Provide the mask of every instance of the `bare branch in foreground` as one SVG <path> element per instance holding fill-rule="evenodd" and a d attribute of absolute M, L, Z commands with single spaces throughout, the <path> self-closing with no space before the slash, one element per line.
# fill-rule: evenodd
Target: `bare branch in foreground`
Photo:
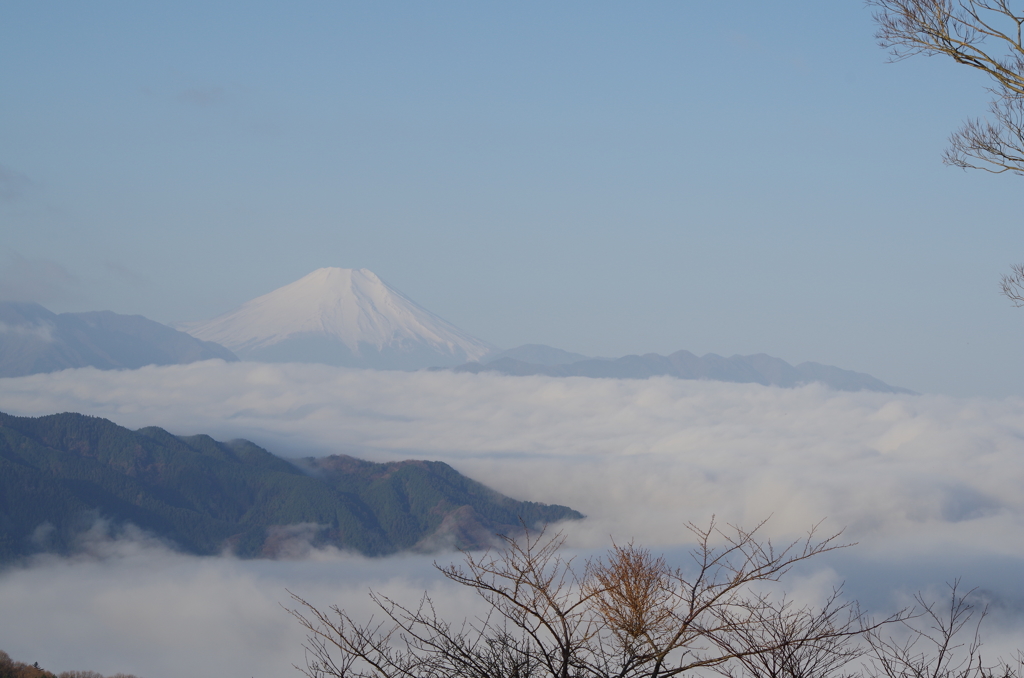
<path fill-rule="evenodd" d="M 817 678 L 859 654 L 850 641 L 866 630 L 856 606 L 840 602 L 838 591 L 819 609 L 793 606 L 789 601 L 765 593 L 765 584 L 778 581 L 797 563 L 842 547 L 837 534 L 818 539 L 813 528 L 804 539 L 778 547 L 758 536 L 764 522 L 750 530 L 712 523 L 706 528 L 686 525 L 696 540 L 688 569 L 672 569 L 664 560 L 633 544 L 616 545 L 603 557 L 578 566 L 564 551 L 564 536 L 527 533 L 521 538 L 504 537 L 503 548 L 476 554 L 466 553 L 462 565 L 436 566 L 448 580 L 476 591 L 487 608 L 485 616 L 452 624 L 440 617 L 426 594 L 413 608 L 371 592 L 380 617 L 361 624 L 336 606 L 324 612 L 294 594 L 295 609 L 289 610 L 307 631 L 305 674 L 311 678 L 414 678 L 666 678 L 705 668 L 736 678 Z M 900 619 L 893 617 L 874 627 Z"/>

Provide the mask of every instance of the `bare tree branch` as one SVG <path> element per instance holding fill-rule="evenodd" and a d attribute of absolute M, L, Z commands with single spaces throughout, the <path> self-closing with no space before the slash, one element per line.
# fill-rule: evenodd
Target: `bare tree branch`
<path fill-rule="evenodd" d="M 1001 290 L 1002 294 L 1011 300 L 1016 307 L 1020 307 L 1024 306 L 1024 264 L 1015 264 L 1011 270 L 1011 274 L 1002 276 L 1001 281 Z"/>
<path fill-rule="evenodd" d="M 994 173 L 1011 172 L 1024 175 L 1024 68 L 1023 13 L 1012 8 L 1010 0 L 867 0 L 868 5 L 877 8 L 874 17 L 878 28 L 876 34 L 880 46 L 889 50 L 891 60 L 896 61 L 920 54 L 930 56 L 941 55 L 980 71 L 989 77 L 993 121 L 969 120 L 950 137 L 950 147 L 942 158 L 946 164 L 964 169 L 981 169 Z"/>
<path fill-rule="evenodd" d="M 504 538 L 503 549 L 465 555 L 463 564 L 437 567 L 451 581 L 474 590 L 487 605 L 488 615 L 454 625 L 439 617 L 427 595 L 411 608 L 373 592 L 371 597 L 381 614 L 380 621 L 356 622 L 338 606 L 323 612 L 294 594 L 292 614 L 307 631 L 305 674 L 310 678 L 456 678 L 666 678 L 705 668 L 738 678 L 818 678 L 858 654 L 849 643 L 867 629 L 856 606 L 840 602 L 837 591 L 822 609 L 794 608 L 784 597 L 777 600 L 758 587 L 778 580 L 796 563 L 842 547 L 836 534 L 820 539 L 813 528 L 804 539 L 779 547 L 757 536 L 764 523 L 749 531 L 735 526 L 719 527 L 714 521 L 706 528 L 687 525 L 697 542 L 691 553 L 692 568 L 671 569 L 663 558 L 633 544 L 614 545 L 605 557 L 577 567 L 571 557 L 563 556 L 564 536 L 529 533 L 518 539 Z M 777 667 L 784 673 L 768 674 L 765 667 Z M 902 619 L 899 615 L 870 628 Z"/>
<path fill-rule="evenodd" d="M 835 590 L 820 610 L 808 607 L 793 609 L 791 604 L 784 599 L 779 605 L 767 608 L 757 622 L 740 630 L 739 636 L 743 646 L 769 648 L 763 652 L 744 654 L 738 663 L 725 665 L 717 671 L 727 678 L 823 678 L 830 676 L 849 678 L 850 674 L 838 674 L 848 663 L 864 654 L 866 649 L 857 642 L 859 636 L 866 631 L 897 620 L 903 613 L 866 627 L 863 616 L 856 604 L 840 601 L 840 591 Z"/>
<path fill-rule="evenodd" d="M 883 635 L 875 630 L 866 635 L 871 651 L 873 673 L 884 678 L 1020 678 L 1019 666 L 1014 666 L 1001 660 L 996 665 L 986 665 L 981 654 L 981 624 L 987 613 L 986 608 L 976 615 L 974 606 L 968 602 L 973 590 L 963 593 L 959 592 L 959 579 L 950 584 L 950 600 L 945 607 L 926 601 L 922 594 L 917 594 L 916 599 L 921 608 L 921 613 L 902 622 L 909 634 L 902 640 Z"/>

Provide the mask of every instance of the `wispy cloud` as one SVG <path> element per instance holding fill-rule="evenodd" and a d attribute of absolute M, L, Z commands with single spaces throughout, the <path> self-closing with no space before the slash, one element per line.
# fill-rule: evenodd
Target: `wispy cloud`
<path fill-rule="evenodd" d="M 129 283 L 134 286 L 149 286 L 152 282 L 147 276 L 121 263 L 113 261 L 106 261 L 103 265 L 106 270 L 116 276 L 121 280 Z"/>
<path fill-rule="evenodd" d="M 44 304 L 56 301 L 64 301 L 76 298 L 79 279 L 63 266 L 53 261 L 42 259 L 28 259 L 13 251 L 6 257 L 6 261 L 0 269 L 0 300 L 7 301 L 34 302 Z"/>
<path fill-rule="evenodd" d="M 52 342 L 53 338 L 52 334 L 54 329 L 53 325 L 43 322 L 35 322 L 28 324 L 10 324 L 0 321 L 0 336 L 5 335 L 12 335 L 18 337 L 29 337 L 46 342 Z"/>
<path fill-rule="evenodd" d="M 0 200 L 9 201 L 13 201 L 23 196 L 33 183 L 27 176 L 10 168 L 0 164 Z"/>
<path fill-rule="evenodd" d="M 225 93 L 225 88 L 220 86 L 206 86 L 202 87 L 195 87 L 187 89 L 179 93 L 177 97 L 179 102 L 200 106 L 211 106 L 223 100 Z"/>

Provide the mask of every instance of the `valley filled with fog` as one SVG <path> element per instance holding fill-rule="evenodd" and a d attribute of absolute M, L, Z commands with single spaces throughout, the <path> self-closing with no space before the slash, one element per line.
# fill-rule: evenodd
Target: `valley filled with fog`
<path fill-rule="evenodd" d="M 56 3 L 0 2 L 0 325 L 0 649 L 26 668 L 145 678 L 296 676 L 305 664 L 303 627 L 289 613 L 291 595 L 365 619 L 373 611 L 370 590 L 414 606 L 426 590 L 453 625 L 488 608 L 437 570 L 465 556 L 448 547 L 495 544 L 497 531 L 551 519 L 578 568 L 623 544 L 647 548 L 681 571 L 692 566 L 693 531 L 713 524 L 751 529 L 780 550 L 814 533 L 848 546 L 797 563 L 778 590 L 759 580 L 737 608 L 762 617 L 824 603 L 834 592 L 875 620 L 926 600 L 948 605 L 953 583 L 982 613 L 986 663 L 1024 651 L 1024 240 L 1021 229 L 1024 133 L 1021 18 L 1003 0 L 734 3 L 156 3 Z M 993 175 L 964 164 L 963 130 L 978 134 L 984 150 L 1017 154 Z M 589 639 L 601 646 L 619 630 L 604 616 Z M 938 33 L 950 24 L 978 60 Z M 728 645 L 718 626 L 697 641 Z M 825 669 L 809 678 L 851 678 Z M 999 677 L 1024 678 L 1024 663 Z"/>
<path fill-rule="evenodd" d="M 764 534 L 779 543 L 798 538 L 815 523 L 857 545 L 798 568 L 786 587 L 801 599 L 813 600 L 845 582 L 846 593 L 877 615 L 904 606 L 919 589 L 942 598 L 945 584 L 960 576 L 965 587 L 980 587 L 993 612 L 988 639 L 993 653 L 1009 648 L 1024 619 L 1024 545 L 1016 538 L 1024 521 L 1024 400 L 833 391 L 816 384 L 795 388 L 676 379 L 623 380 L 440 372 L 374 371 L 306 364 L 227 363 L 216 360 L 126 371 L 74 370 L 2 380 L 0 411 L 26 417 L 68 411 L 100 416 L 130 428 L 158 425 L 177 435 L 209 434 L 218 439 L 247 438 L 284 457 L 345 453 L 379 462 L 411 458 L 439 460 L 513 498 L 567 505 L 587 515 L 585 520 L 560 526 L 582 558 L 631 539 L 682 563 L 688 541 L 687 520 L 705 526 L 711 518 L 750 527 L 770 516 Z M 184 674 L 285 675 L 303 661 L 299 627 L 284 611 L 289 589 L 318 604 L 365 610 L 370 586 L 411 600 L 430 588 L 460 617 L 475 608 L 467 591 L 455 591 L 433 571 L 432 562 L 448 562 L 459 554 L 405 555 L 372 560 L 331 549 L 307 549 L 301 559 L 260 560 L 183 556 L 151 535 L 99 522 L 83 538 L 81 553 L 70 560 L 45 555 L 0 573 L 0 607 L 21 612 L 0 618 L 0 633 L 10 654 L 58 670 L 87 667 L 103 672 L 126 671 L 154 678 Z"/>

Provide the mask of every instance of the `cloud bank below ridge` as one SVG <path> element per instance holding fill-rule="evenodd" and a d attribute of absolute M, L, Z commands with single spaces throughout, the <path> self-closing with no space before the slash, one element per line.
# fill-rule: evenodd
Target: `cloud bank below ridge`
<path fill-rule="evenodd" d="M 579 535 L 581 546 L 604 541 L 608 534 L 635 537 L 649 543 L 677 543 L 680 519 L 701 520 L 712 513 L 748 524 L 772 513 L 775 530 L 798 532 L 821 517 L 848 528 L 854 538 L 896 536 L 909 540 L 931 526 L 957 538 L 988 539 L 983 526 L 1018 527 L 1024 517 L 1024 500 L 1017 491 L 1024 476 L 1024 401 L 835 392 L 814 385 L 795 389 L 669 379 L 613 380 L 434 373 L 379 372 L 309 365 L 210 362 L 112 372 L 87 369 L 3 380 L 0 410 L 25 416 L 74 411 L 106 417 L 132 428 L 156 424 L 178 434 L 209 433 L 219 438 L 246 437 L 284 456 L 346 452 L 374 460 L 420 457 L 442 460 L 512 496 L 571 505 L 590 515 L 595 539 Z M 1001 547 L 1024 556 L 1024 545 L 1006 543 Z"/>
<path fill-rule="evenodd" d="M 860 545 L 828 561 L 816 575 L 836 584 L 846 579 L 851 593 L 883 607 L 921 587 L 935 587 L 961 574 L 966 585 L 984 585 L 1006 613 L 1016 619 L 1024 594 L 1018 573 L 1023 561 L 1024 401 L 837 392 L 813 385 L 795 389 L 670 379 L 606 380 L 433 372 L 381 372 L 309 365 L 208 362 L 126 371 L 73 370 L 0 381 L 0 410 L 22 416 L 74 411 L 105 417 L 132 428 L 155 424 L 178 434 L 208 433 L 219 439 L 245 437 L 283 456 L 345 452 L 377 461 L 412 457 L 438 459 L 514 498 L 566 504 L 590 516 L 570 530 L 571 544 L 587 551 L 627 538 L 676 555 L 687 540 L 685 521 L 704 523 L 712 516 L 749 526 L 772 514 L 767 534 L 779 539 L 800 534 L 818 520 Z M 158 572 L 180 578 L 183 602 L 190 585 L 209 592 L 208 609 L 195 624 L 215 629 L 236 618 L 223 649 L 227 657 L 250 636 L 282 634 L 290 640 L 258 650 L 285 668 L 296 660 L 297 636 L 277 604 L 306 581 L 323 603 L 359 604 L 368 582 L 382 582 L 376 568 L 344 554 L 322 554 L 322 561 L 244 563 L 227 559 L 188 559 L 146 544 L 102 567 L 93 562 L 50 562 L 0 575 L 0 606 L 23 603 L 35 577 L 47 576 L 70 591 L 79 577 L 90 581 L 93 599 L 71 596 L 47 609 L 80 620 L 106 596 L 119 597 L 116 571 L 137 572 L 141 598 L 161 596 Z M 391 562 L 391 585 L 419 592 L 431 578 L 428 560 L 401 557 Z M 153 678 L 174 674 L 136 664 L 104 667 L 79 665 L 58 667 L 132 671 Z M 188 625 L 187 603 L 178 602 L 154 625 Z M 146 658 L 158 666 L 156 638 Z M 123 620 L 104 627 L 113 633 Z"/>

